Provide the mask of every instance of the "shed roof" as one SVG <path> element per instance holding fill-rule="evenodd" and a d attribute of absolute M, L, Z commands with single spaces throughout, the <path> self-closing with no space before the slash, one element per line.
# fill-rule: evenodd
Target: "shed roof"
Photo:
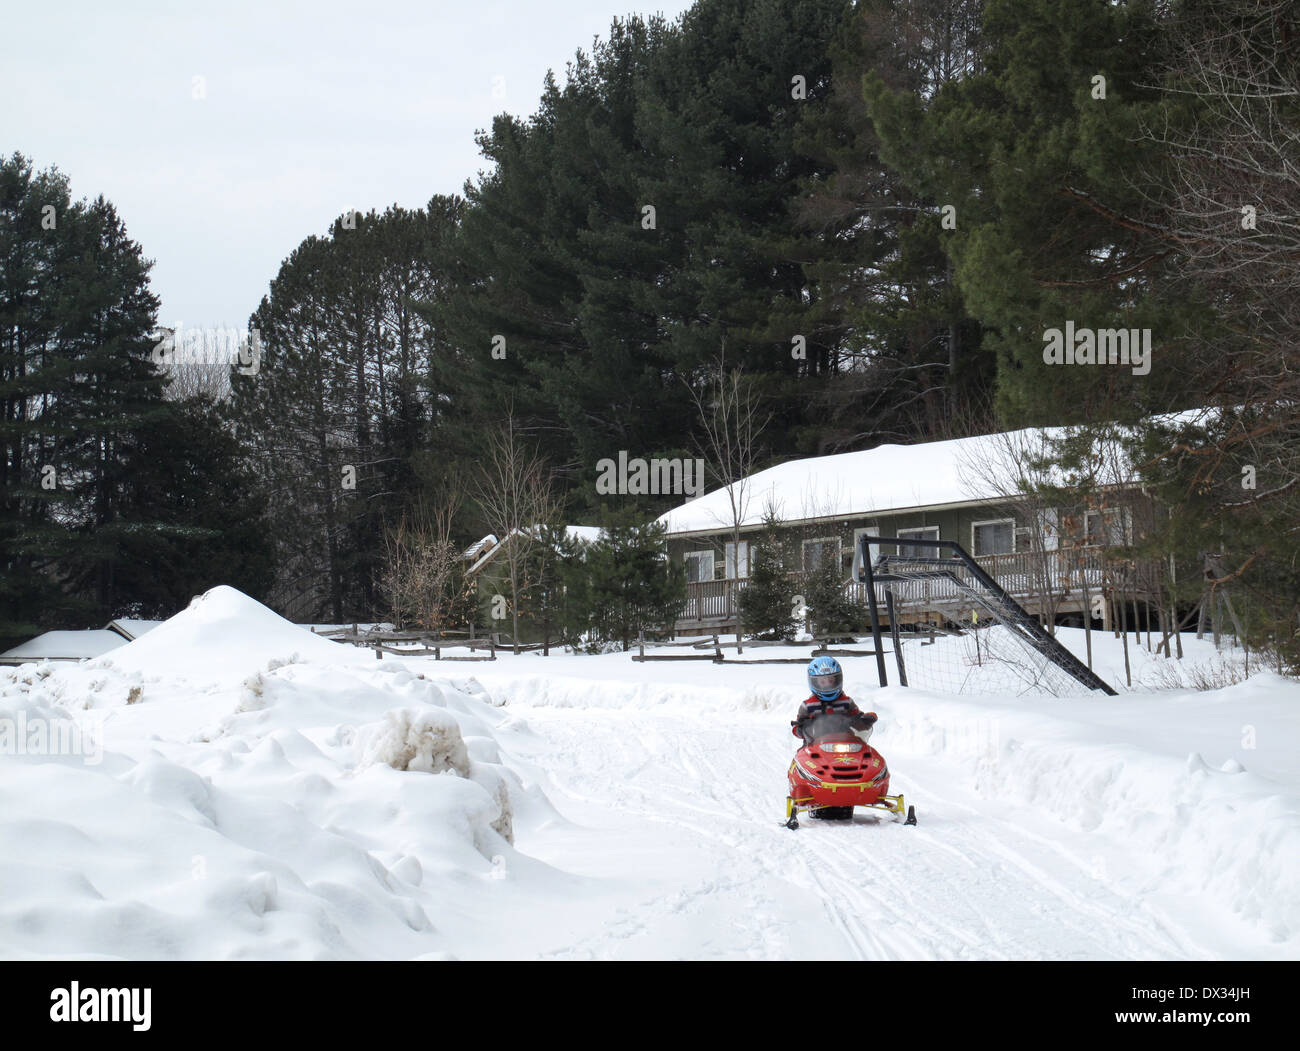
<path fill-rule="evenodd" d="M 78 660 L 96 657 L 127 644 L 128 640 L 116 631 L 105 628 L 88 630 L 57 630 L 44 633 L 0 654 L 0 664 L 13 665 L 42 660 Z"/>
<path fill-rule="evenodd" d="M 128 618 L 117 618 L 106 626 L 108 630 L 114 631 L 121 635 L 129 641 L 135 639 L 157 627 L 165 621 L 157 620 L 148 620 Z"/>

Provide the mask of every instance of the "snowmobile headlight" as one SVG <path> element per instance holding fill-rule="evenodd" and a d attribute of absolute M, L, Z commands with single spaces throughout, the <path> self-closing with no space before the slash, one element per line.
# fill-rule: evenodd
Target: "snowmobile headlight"
<path fill-rule="evenodd" d="M 860 752 L 863 746 L 861 743 L 829 743 L 823 745 L 823 750 L 839 753 Z"/>

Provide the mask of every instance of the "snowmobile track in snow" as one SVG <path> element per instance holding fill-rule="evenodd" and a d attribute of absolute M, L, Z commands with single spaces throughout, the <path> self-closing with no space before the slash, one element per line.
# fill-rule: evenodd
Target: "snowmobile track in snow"
<path fill-rule="evenodd" d="M 663 895 L 632 902 L 629 915 L 583 945 L 583 953 L 600 956 L 651 954 L 655 929 L 668 913 L 706 906 L 732 918 L 729 930 L 710 940 L 719 956 L 764 954 L 800 958 L 794 946 L 815 936 L 831 959 L 1133 959 L 1212 958 L 1196 939 L 1138 896 L 1125 893 L 1092 869 L 1093 858 L 1078 856 L 1077 834 L 1033 812 L 999 813 L 998 802 L 980 798 L 932 758 L 890 750 L 897 788 L 927 816 L 925 826 L 909 827 L 891 817 L 859 809 L 851 822 L 804 820 L 795 834 L 783 827 L 784 775 L 794 747 L 778 716 L 747 713 L 726 717 L 673 710 L 519 707 L 543 741 L 527 758 L 549 773 L 546 791 L 570 820 L 582 826 L 597 822 L 619 841 L 659 843 L 670 874 L 657 874 Z M 755 929 L 753 902 L 780 898 L 794 906 L 765 913 L 766 932 Z M 605 873 L 618 873 L 617 857 L 610 857 Z"/>

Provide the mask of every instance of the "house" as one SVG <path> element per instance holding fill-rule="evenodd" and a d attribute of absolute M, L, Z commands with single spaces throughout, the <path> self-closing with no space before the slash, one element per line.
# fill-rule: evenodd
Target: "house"
<path fill-rule="evenodd" d="M 866 450 L 789 461 L 751 475 L 740 483 L 704 494 L 665 513 L 657 520 L 666 528 L 669 557 L 685 562 L 688 600 L 675 628 L 678 634 L 700 634 L 735 628 L 738 616 L 736 599 L 749 575 L 750 552 L 771 512 L 794 555 L 792 597 L 799 592 L 798 579 L 830 562 L 840 568 L 845 589 L 865 605 L 864 587 L 857 582 L 860 538 L 864 535 L 957 541 L 1031 612 L 1055 623 L 1081 623 L 1085 615 L 1109 625 L 1112 610 L 1105 599 L 1115 573 L 1098 558 L 1102 550 L 1127 543 L 1150 509 L 1121 454 L 1111 449 L 1100 502 L 1096 497 L 1049 507 L 1019 491 L 1018 478 L 1025 474 L 1067 488 L 1072 480 L 1032 465 L 1033 454 L 1062 432 L 1055 428 L 1027 430 L 910 445 L 885 445 Z M 900 620 L 935 622 L 944 610 L 915 602 L 900 609 Z M 1125 582 L 1125 600 L 1147 601 L 1140 575 L 1129 567 Z M 901 554 L 934 554 L 933 550 L 902 546 Z"/>
<path fill-rule="evenodd" d="M 461 557 L 470 563 L 466 570 L 466 575 L 472 579 L 476 578 L 504 552 L 519 531 L 515 529 L 499 542 L 495 536 L 491 534 L 467 548 Z M 567 525 L 564 530 L 569 539 L 588 544 L 595 542 L 602 533 L 599 527 Z"/>
<path fill-rule="evenodd" d="M 521 531 L 513 530 L 498 542 L 492 537 L 493 543 L 485 548 L 466 570 L 466 576 L 473 584 L 481 623 L 493 625 L 490 630 L 505 630 L 510 624 L 503 615 L 507 608 L 501 597 L 510 595 L 509 568 L 506 554 L 517 541 Z M 530 643 L 551 640 L 551 631 L 547 625 L 534 623 L 531 617 L 520 616 L 520 643 Z M 590 545 L 598 540 L 602 532 L 599 527 L 589 526 L 565 525 L 566 538 L 581 545 Z"/>

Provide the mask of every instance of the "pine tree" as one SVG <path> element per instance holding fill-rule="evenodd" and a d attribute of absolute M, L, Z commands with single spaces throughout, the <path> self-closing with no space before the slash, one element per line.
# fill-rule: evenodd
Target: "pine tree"
<path fill-rule="evenodd" d="M 539 541 L 530 552 L 527 573 L 530 579 L 536 581 L 526 597 L 525 611 L 533 631 L 547 647 L 551 645 L 577 646 L 589 620 L 588 583 L 585 566 L 586 552 L 589 545 L 568 533 L 563 525 L 550 525 L 539 531 Z"/>
<path fill-rule="evenodd" d="M 164 378 L 152 356 L 158 302 L 148 288 L 149 264 L 108 200 L 72 202 L 66 178 L 54 169 L 37 174 L 28 160 L 17 154 L 0 164 L 0 440 L 4 447 L 0 473 L 0 634 L 23 635 L 36 626 L 77 626 L 103 617 L 123 600 L 115 574 L 126 538 L 152 535 L 155 526 L 126 500 L 137 432 L 172 412 L 163 396 Z"/>
<path fill-rule="evenodd" d="M 793 80 L 803 78 L 814 100 L 825 89 L 826 44 L 844 8 L 843 0 L 803 0 L 755 5 L 734 0 L 703 0 L 676 25 L 638 17 L 615 22 L 608 37 L 574 59 L 563 90 L 550 78 L 537 115 L 527 122 L 501 116 L 479 144 L 496 169 L 467 190 L 469 204 L 460 235 L 467 281 L 442 311 L 458 349 L 438 378 L 465 419 L 480 417 L 507 396 L 569 483 L 577 506 L 595 509 L 594 464 L 623 450 L 634 456 L 678 456 L 690 448 L 694 413 L 687 388 L 725 352 L 727 366 L 767 375 L 766 388 L 783 402 L 783 429 L 802 404 L 787 386 L 804 367 L 791 356 L 789 326 L 774 329 L 774 301 L 800 302 L 806 281 L 788 237 L 790 204 L 815 165 L 794 148 L 795 128 L 806 99 L 794 97 Z M 505 337 L 505 357 L 493 359 L 488 351 L 494 336 Z M 639 497 L 643 510 L 666 509 L 664 498 Z"/>
<path fill-rule="evenodd" d="M 620 522 L 611 519 L 603 528 L 602 536 L 587 550 L 585 562 L 590 608 L 588 634 L 593 644 L 618 642 L 626 652 L 640 631 L 669 628 L 685 603 L 685 573 L 682 564 L 669 560 L 664 549 L 664 528 L 657 524 L 644 525 L 630 517 Z"/>
<path fill-rule="evenodd" d="M 791 553 L 779 520 L 773 513 L 764 518 L 764 530 L 757 542 L 750 545 L 750 574 L 745 587 L 740 592 L 739 602 L 744 632 L 760 639 L 785 640 L 792 639 L 799 627 L 795 614 L 793 579 L 789 572 Z"/>
<path fill-rule="evenodd" d="M 807 609 L 814 635 L 820 638 L 843 636 L 850 637 L 863 629 L 865 614 L 863 608 L 851 601 L 845 594 L 843 573 L 836 559 L 828 559 L 808 573 L 805 581 Z"/>
<path fill-rule="evenodd" d="M 893 90 L 922 98 L 978 64 L 978 0 L 949 2 L 868 0 L 850 5 L 830 49 L 831 79 L 824 101 L 805 107 L 795 146 L 816 164 L 793 213 L 792 252 L 805 261 L 806 298 L 786 304 L 790 328 L 806 338 L 813 398 L 809 425 L 801 432 L 800 445 L 815 453 L 862 447 L 864 443 L 955 436 L 987 425 L 984 409 L 994 376 L 994 358 L 981 349 L 981 327 L 966 311 L 944 248 L 946 233 L 939 207 L 908 184 L 909 172 L 892 171 L 880 158 L 880 143 L 863 95 L 863 75 L 877 76 Z"/>
<path fill-rule="evenodd" d="M 1177 257 L 1161 223 L 1162 167 L 1168 164 L 1138 130 L 1163 107 L 1156 85 L 1162 9 L 1155 3 L 1114 4 L 1101 0 L 987 0 L 983 17 L 981 67 L 971 75 L 944 85 L 931 99 L 890 89 L 877 74 L 867 78 L 867 103 L 887 163 L 930 203 L 953 206 L 956 226 L 944 241 L 967 309 L 986 327 L 986 344 L 998 354 L 998 408 L 1006 425 L 1057 424 L 1091 418 L 1134 417 L 1186 394 L 1173 359 L 1182 336 L 1208 321 L 1206 311 L 1177 281 Z M 1130 367 L 1070 367 L 1044 362 L 1045 335 L 1069 322 L 1082 329 L 1152 329 L 1156 359 L 1150 375 L 1136 375 Z"/>
<path fill-rule="evenodd" d="M 114 565 L 115 597 L 108 612 L 162 620 L 183 609 L 192 597 L 223 583 L 261 600 L 270 597 L 274 576 L 273 547 L 264 519 L 267 497 L 222 416 L 221 407 L 201 396 L 169 403 L 172 411 L 135 431 L 123 475 L 122 504 L 133 527 L 123 530 Z"/>
<path fill-rule="evenodd" d="M 396 519 L 419 498 L 431 442 L 447 435 L 440 394 L 428 386 L 430 358 L 446 349 L 421 305 L 443 297 L 449 269 L 445 255 L 460 213 L 458 200 L 434 198 L 427 211 L 397 209 L 338 218 L 327 237 L 308 237 L 285 261 L 250 323 L 260 336 L 263 359 L 257 373 L 232 377 L 231 417 L 271 496 L 268 511 L 277 548 L 276 605 L 295 617 L 365 618 L 380 606 L 383 521 Z M 442 467 L 455 466 L 443 455 Z"/>

